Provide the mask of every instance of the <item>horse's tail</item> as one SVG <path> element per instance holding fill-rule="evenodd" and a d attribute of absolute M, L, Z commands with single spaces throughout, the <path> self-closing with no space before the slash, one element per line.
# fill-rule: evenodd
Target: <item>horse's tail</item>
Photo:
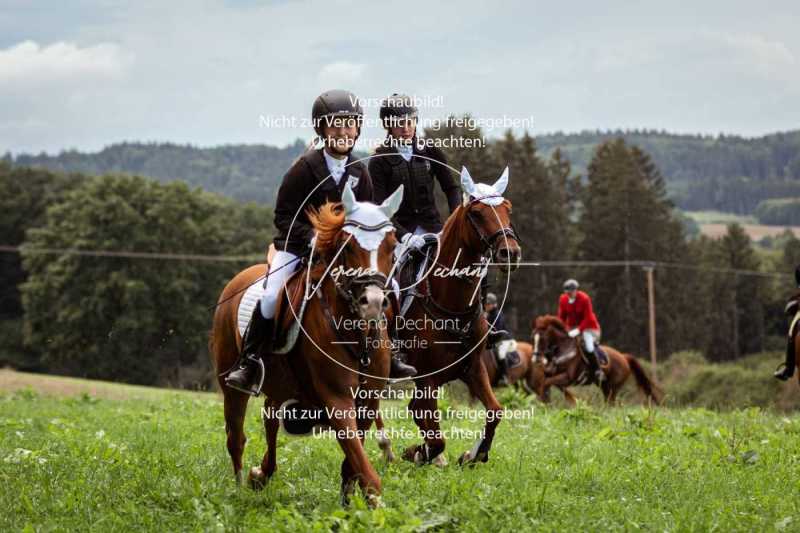
<path fill-rule="evenodd" d="M 649 377 L 638 361 L 636 357 L 625 353 L 625 357 L 632 372 L 639 388 L 645 395 L 651 398 L 659 406 L 663 400 L 664 394 L 660 387 Z"/>

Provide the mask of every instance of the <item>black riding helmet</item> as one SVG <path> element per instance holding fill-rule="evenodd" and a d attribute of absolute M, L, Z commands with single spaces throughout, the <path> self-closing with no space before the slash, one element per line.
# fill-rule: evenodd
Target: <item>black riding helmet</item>
<path fill-rule="evenodd" d="M 389 129 L 390 118 L 399 118 L 403 117 L 410 118 L 417 118 L 418 114 L 418 110 L 409 96 L 395 93 L 382 101 L 379 112 L 379 116 L 383 124 L 384 128 Z"/>
<path fill-rule="evenodd" d="M 330 90 L 323 93 L 316 98 L 312 107 L 312 122 L 316 133 L 321 137 L 323 136 L 323 123 L 325 119 L 336 117 L 356 117 L 358 124 L 358 135 L 360 135 L 361 128 L 363 121 L 363 110 L 357 97 L 349 91 L 341 90 Z"/>

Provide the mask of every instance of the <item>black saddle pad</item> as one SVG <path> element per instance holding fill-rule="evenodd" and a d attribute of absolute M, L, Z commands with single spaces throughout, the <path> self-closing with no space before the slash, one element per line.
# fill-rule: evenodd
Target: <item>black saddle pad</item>
<path fill-rule="evenodd" d="M 417 282 L 420 275 L 424 274 L 422 267 L 426 266 L 425 271 L 430 267 L 430 263 L 436 255 L 437 243 L 437 239 L 428 239 L 423 247 L 417 250 L 412 250 L 405 253 L 399 260 L 394 276 L 402 289 L 412 286 Z M 405 298 L 409 291 L 404 291 L 401 299 Z"/>

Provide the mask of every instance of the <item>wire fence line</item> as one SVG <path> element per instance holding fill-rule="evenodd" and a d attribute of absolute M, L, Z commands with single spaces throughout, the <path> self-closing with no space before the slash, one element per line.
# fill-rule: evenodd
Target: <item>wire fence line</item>
<path fill-rule="evenodd" d="M 41 248 L 36 248 L 24 246 L 16 246 L 0 245 L 0 252 L 11 253 L 41 254 L 52 255 L 68 255 L 102 257 L 165 260 L 230 262 L 265 261 L 265 255 L 240 255 L 236 256 L 228 255 L 191 254 L 175 253 L 96 250 Z"/>
<path fill-rule="evenodd" d="M 0 245 L 0 253 L 60 255 L 67 255 L 140 259 L 190 261 L 229 262 L 262 262 L 266 259 L 264 255 L 222 255 L 121 251 L 44 248 L 37 248 L 26 246 L 20 246 Z M 518 266 L 531 267 L 634 267 L 646 269 L 669 268 L 711 272 L 726 274 L 772 278 L 792 278 L 793 274 L 787 273 L 711 267 L 681 263 L 658 261 L 636 260 L 586 261 L 567 260 L 555 261 L 520 262 Z M 489 263 L 488 266 L 502 266 L 502 263 Z"/>

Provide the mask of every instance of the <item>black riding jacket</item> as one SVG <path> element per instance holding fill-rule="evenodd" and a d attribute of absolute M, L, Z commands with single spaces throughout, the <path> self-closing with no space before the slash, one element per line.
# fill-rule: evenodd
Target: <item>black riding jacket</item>
<path fill-rule="evenodd" d="M 348 157 L 346 169 L 338 185 L 331 175 L 321 149 L 307 151 L 295 161 L 284 177 L 279 188 L 274 213 L 274 222 L 278 232 L 273 242 L 277 250 L 285 250 L 296 255 L 303 255 L 307 250 L 314 231 L 307 214 L 309 208 L 317 209 L 327 202 L 340 202 L 345 185 L 349 179 L 357 201 L 373 201 L 373 185 L 367 168 L 360 162 L 354 162 L 352 154 Z M 297 218 L 292 222 L 297 213 Z"/>
<path fill-rule="evenodd" d="M 372 157 L 369 162 L 369 171 L 374 187 L 374 199 L 376 203 L 381 203 L 403 183 L 404 187 L 403 201 L 393 219 L 398 239 L 420 226 L 427 232 L 436 233 L 442 229 L 442 220 L 435 203 L 434 188 L 434 180 L 437 180 L 447 198 L 450 214 L 460 205 L 460 188 L 446 164 L 446 157 L 439 148 L 423 146 L 421 150 L 414 139 L 413 154 L 424 157 L 413 157 L 407 162 L 388 141 L 375 150 L 376 157 Z"/>

